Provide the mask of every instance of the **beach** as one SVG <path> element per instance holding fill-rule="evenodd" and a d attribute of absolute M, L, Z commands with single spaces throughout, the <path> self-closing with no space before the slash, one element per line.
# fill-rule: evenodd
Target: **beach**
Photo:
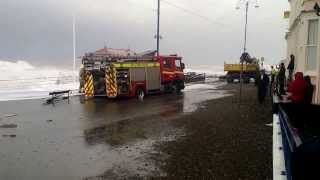
<path fill-rule="evenodd" d="M 256 98 L 256 88 L 252 85 L 245 85 L 241 105 L 239 105 L 238 84 L 227 84 L 217 81 L 189 85 L 181 95 L 171 94 L 165 94 L 146 97 L 143 102 L 133 99 L 112 99 L 98 98 L 85 101 L 77 96 L 58 102 L 53 105 L 44 105 L 45 99 L 0 102 L 0 179 L 126 179 L 131 178 L 135 179 L 152 178 L 183 179 L 187 178 L 192 179 L 206 178 L 211 179 L 272 179 L 272 129 L 269 125 L 272 121 L 271 103 L 269 98 L 263 106 L 258 104 Z"/>
<path fill-rule="evenodd" d="M 160 149 L 167 154 L 169 154 L 169 158 L 165 160 L 162 167 L 167 173 L 168 179 L 181 179 L 179 178 L 195 179 L 272 179 L 272 123 L 272 115 L 270 98 L 262 105 L 258 104 L 256 93 L 256 88 L 252 85 L 246 85 L 242 94 L 241 105 L 239 105 L 239 93 L 235 91 L 233 96 L 212 100 L 205 103 L 205 108 L 199 110 L 186 118 L 180 118 L 177 122 L 178 126 L 184 127 L 186 134 L 177 141 L 166 142 L 161 145 Z M 222 87 L 226 90 L 238 90 L 239 85 L 230 85 Z"/>

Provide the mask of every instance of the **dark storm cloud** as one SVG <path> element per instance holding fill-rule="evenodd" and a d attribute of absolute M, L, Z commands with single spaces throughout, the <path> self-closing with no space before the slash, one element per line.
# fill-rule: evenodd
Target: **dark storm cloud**
<path fill-rule="evenodd" d="M 156 48 L 153 37 L 156 31 L 155 21 L 156 15 L 155 8 L 156 2 L 149 0 L 77 0 L 71 0 L 67 1 L 61 0 L 1 0 L 0 5 L 0 60 L 26 60 L 38 64 L 70 64 L 72 57 L 72 15 L 76 13 L 77 49 L 77 57 L 87 52 L 100 48 L 105 44 L 109 47 L 122 48 L 130 48 L 139 51 Z M 163 53 L 178 53 L 182 55 L 188 64 L 221 64 L 225 61 L 237 59 L 240 53 L 243 39 L 243 11 L 235 11 L 236 0 L 221 1 L 217 0 L 210 1 L 206 0 L 201 1 L 195 0 L 186 1 L 178 0 L 170 0 L 175 4 L 194 11 L 210 19 L 208 21 L 162 2 L 161 21 L 161 34 L 163 38 L 161 42 L 161 49 Z M 287 2 L 281 2 L 274 0 L 262 1 L 260 11 L 252 10 L 250 16 L 249 33 L 249 40 L 248 45 L 251 52 L 257 56 L 264 56 L 271 61 L 276 61 L 285 56 L 285 42 L 283 38 L 286 25 L 281 16 Z M 274 4 L 279 4 L 276 9 Z"/>

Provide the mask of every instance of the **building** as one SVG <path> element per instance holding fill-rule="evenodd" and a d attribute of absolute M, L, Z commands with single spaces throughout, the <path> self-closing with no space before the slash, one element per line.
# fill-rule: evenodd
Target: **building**
<path fill-rule="evenodd" d="M 306 75 L 310 76 L 315 87 L 314 96 L 314 103 L 320 104 L 320 46 L 319 42 L 320 32 L 320 24 L 319 22 L 320 18 L 319 14 L 314 8 L 317 3 L 320 5 L 320 0 L 288 0 L 290 4 L 290 12 L 285 12 L 285 16 L 289 17 L 289 26 L 288 31 L 285 36 L 287 41 L 287 63 L 289 62 L 289 58 L 292 53 L 295 57 L 295 72 L 302 72 Z"/>
<path fill-rule="evenodd" d="M 103 56 L 120 57 L 124 57 L 133 56 L 137 54 L 129 49 L 117 49 L 104 47 L 104 48 L 98 50 L 93 53 L 97 56 Z"/>

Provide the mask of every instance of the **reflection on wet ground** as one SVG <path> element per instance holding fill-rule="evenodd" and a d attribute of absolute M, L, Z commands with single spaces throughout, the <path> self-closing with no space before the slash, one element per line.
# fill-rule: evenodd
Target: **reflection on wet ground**
<path fill-rule="evenodd" d="M 101 98 L 94 99 L 81 103 L 79 97 L 74 97 L 68 102 L 60 102 L 54 106 L 42 106 L 43 100 L 33 100 L 0 102 L 0 179 L 91 179 L 121 179 L 125 177 L 139 177 L 151 175 L 155 176 L 162 175 L 158 167 L 159 159 L 153 159 L 154 155 L 160 154 L 155 145 L 162 141 L 170 141 L 184 134 L 183 128 L 176 128 L 173 120 L 187 113 L 191 113 L 200 107 L 205 108 L 202 102 L 206 100 L 226 96 L 226 92 L 216 89 L 221 83 L 212 81 L 205 83 L 188 85 L 182 95 L 168 94 L 147 97 L 143 102 L 133 99 L 122 99 L 112 100 Z"/>
<path fill-rule="evenodd" d="M 119 121 L 119 122 L 90 129 L 84 131 L 85 138 L 87 143 L 91 145 L 98 143 L 103 143 L 103 140 L 104 142 L 114 146 L 116 145 L 123 144 L 134 139 L 144 139 L 146 138 L 145 131 L 140 127 L 133 127 L 131 126 L 131 122 L 135 120 L 132 119 L 127 119 Z"/>

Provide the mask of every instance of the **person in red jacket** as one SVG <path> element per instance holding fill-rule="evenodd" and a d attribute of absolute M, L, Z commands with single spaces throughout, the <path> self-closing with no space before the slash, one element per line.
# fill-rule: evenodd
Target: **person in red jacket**
<path fill-rule="evenodd" d="M 288 92 L 292 94 L 289 95 L 289 99 L 290 99 L 295 103 L 300 103 L 304 102 L 307 85 L 306 81 L 304 80 L 303 73 L 301 72 L 297 72 L 295 75 L 295 80 L 290 83 L 288 88 Z"/>

